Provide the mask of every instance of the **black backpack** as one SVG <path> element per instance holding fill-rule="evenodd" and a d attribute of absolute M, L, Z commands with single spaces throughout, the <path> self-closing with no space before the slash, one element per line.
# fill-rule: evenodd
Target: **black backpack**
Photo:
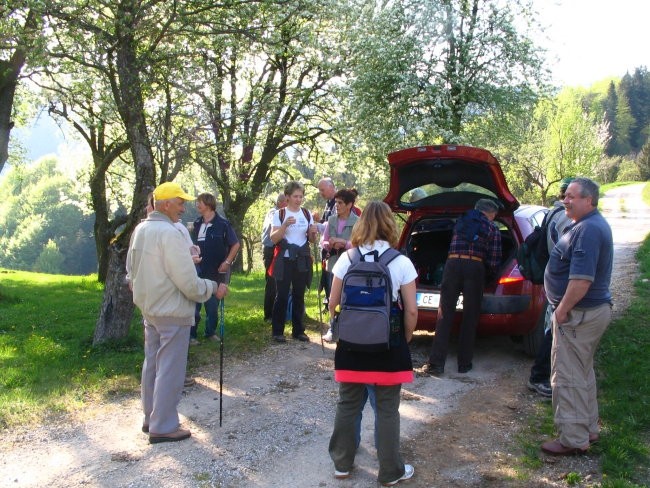
<path fill-rule="evenodd" d="M 391 343 L 391 333 L 396 332 L 391 330 L 391 317 L 393 305 L 392 294 L 392 283 L 388 264 L 401 254 L 397 250 L 390 248 L 383 252 L 378 258 L 376 250 L 363 256 L 359 248 L 346 251 L 351 263 L 342 281 L 342 290 L 340 308 L 336 324 L 339 347 L 349 350 L 369 352 L 378 352 L 390 349 Z M 370 255 L 374 255 L 375 260 L 366 262 L 365 258 Z"/>
<path fill-rule="evenodd" d="M 554 216 L 560 211 L 564 211 L 564 207 L 559 207 L 547 213 L 542 222 L 541 226 L 536 226 L 532 233 L 527 237 L 517 250 L 517 259 L 520 271 L 523 276 L 534 284 L 543 284 L 544 280 L 544 272 L 549 259 L 548 246 L 548 232 L 549 224 Z"/>

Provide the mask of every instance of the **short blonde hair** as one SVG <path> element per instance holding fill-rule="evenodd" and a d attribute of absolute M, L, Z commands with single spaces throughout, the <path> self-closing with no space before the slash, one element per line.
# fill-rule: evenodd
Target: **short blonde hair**
<path fill-rule="evenodd" d="M 396 248 L 399 240 L 396 223 L 390 208 L 387 204 L 381 201 L 371 201 L 364 209 L 361 216 L 353 228 L 351 236 L 351 242 L 355 247 L 381 240 L 387 241 L 391 247 Z"/>

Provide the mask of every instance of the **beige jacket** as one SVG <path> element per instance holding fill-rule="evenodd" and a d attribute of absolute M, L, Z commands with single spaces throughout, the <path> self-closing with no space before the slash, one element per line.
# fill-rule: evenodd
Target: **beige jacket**
<path fill-rule="evenodd" d="M 198 277 L 184 238 L 168 217 L 159 212 L 154 211 L 136 227 L 132 235 L 127 257 L 127 268 L 133 291 L 133 301 L 138 306 L 147 322 L 156 325 L 194 325 L 195 302 L 206 302 L 218 287 L 216 282 Z"/>

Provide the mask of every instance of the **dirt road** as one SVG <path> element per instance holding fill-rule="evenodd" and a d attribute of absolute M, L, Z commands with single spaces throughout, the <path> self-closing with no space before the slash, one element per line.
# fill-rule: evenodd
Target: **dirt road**
<path fill-rule="evenodd" d="M 372 412 L 367 405 L 362 426 L 362 443 L 351 479 L 336 481 L 327 451 L 338 390 L 332 379 L 333 346 L 321 352 L 320 344 L 292 342 L 271 347 L 261 355 L 229 363 L 226 373 L 223 427 L 218 422 L 218 370 L 196 371 L 197 385 L 187 390 L 180 406 L 184 424 L 192 430 L 192 439 L 178 443 L 151 445 L 140 431 L 141 415 L 137 396 L 89 408 L 74 417 L 0 433 L 0 485 L 10 487 L 297 487 L 376 487 L 377 466 L 373 444 Z M 431 487 L 564 486 L 562 474 L 575 470 L 592 480 L 598 480 L 598 460 L 593 456 L 547 461 L 531 481 L 512 480 L 514 456 L 518 454 L 516 435 L 523 430 L 541 400 L 524 387 L 532 361 L 507 337 L 478 338 L 473 371 L 463 376 L 451 372 L 440 378 L 417 378 L 413 384 L 404 386 L 402 402 L 402 444 L 406 461 L 415 466 L 415 477 L 403 486 Z M 640 202 L 640 185 L 610 193 L 601 203 L 615 233 L 616 259 L 614 289 L 617 310 L 621 310 L 629 299 L 635 274 L 634 251 L 650 229 L 647 208 Z M 423 364 L 432 337 L 421 333 L 413 341 L 414 364 Z"/>

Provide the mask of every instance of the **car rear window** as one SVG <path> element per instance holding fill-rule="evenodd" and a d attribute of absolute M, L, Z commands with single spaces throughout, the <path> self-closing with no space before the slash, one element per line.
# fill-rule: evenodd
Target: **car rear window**
<path fill-rule="evenodd" d="M 434 183 L 430 183 L 410 190 L 403 194 L 400 198 L 400 203 L 408 204 L 412 207 L 429 206 L 452 206 L 461 205 L 467 201 L 469 195 L 473 195 L 471 201 L 475 201 L 478 193 L 479 198 L 485 197 L 498 198 L 495 194 L 489 190 L 480 186 L 470 183 L 462 183 L 454 187 L 449 188 L 440 186 Z"/>

